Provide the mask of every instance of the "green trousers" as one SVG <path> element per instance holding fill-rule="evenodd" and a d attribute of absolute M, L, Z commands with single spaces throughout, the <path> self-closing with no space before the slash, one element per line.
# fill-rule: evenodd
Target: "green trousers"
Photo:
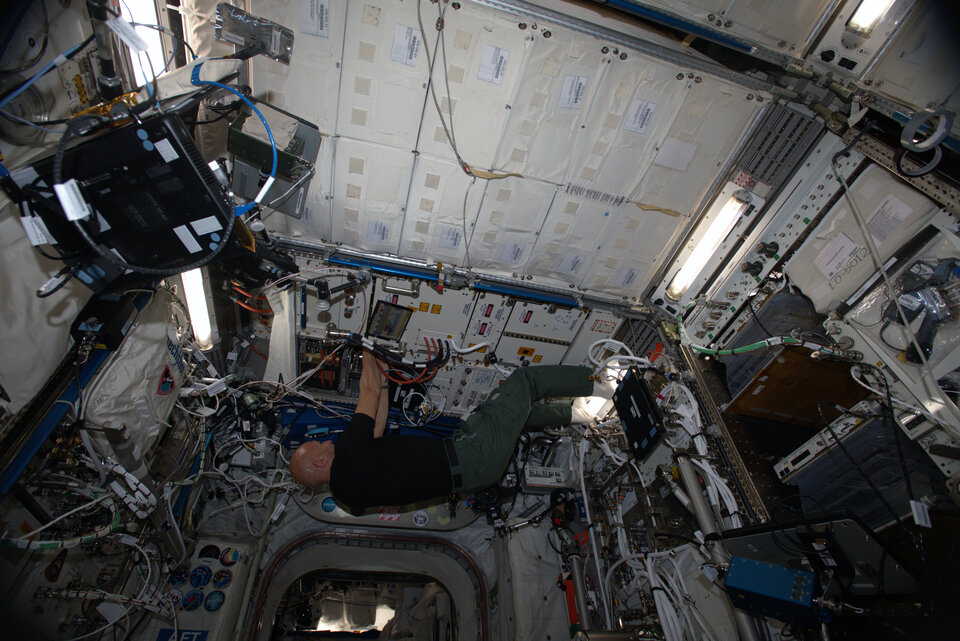
<path fill-rule="evenodd" d="M 517 369 L 464 421 L 452 437 L 452 445 L 458 462 L 450 462 L 455 493 L 475 490 L 498 483 L 505 472 L 522 430 L 570 424 L 571 416 L 570 404 L 548 404 L 536 403 L 540 398 L 553 396 L 564 397 L 588 396 L 593 392 L 592 370 L 586 367 L 568 366 L 531 366 Z"/>

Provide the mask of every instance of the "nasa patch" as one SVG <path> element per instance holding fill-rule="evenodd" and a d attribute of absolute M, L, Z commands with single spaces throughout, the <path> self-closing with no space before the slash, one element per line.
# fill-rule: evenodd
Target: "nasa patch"
<path fill-rule="evenodd" d="M 326 496 L 321 502 L 321 508 L 323 512 L 327 513 L 331 513 L 335 511 L 337 506 L 335 499 L 330 496 Z"/>

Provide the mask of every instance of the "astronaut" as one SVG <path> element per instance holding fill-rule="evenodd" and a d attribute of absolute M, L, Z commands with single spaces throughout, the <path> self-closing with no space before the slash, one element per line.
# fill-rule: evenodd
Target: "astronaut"
<path fill-rule="evenodd" d="M 610 399 L 613 390 L 596 378 L 590 368 L 574 366 L 536 366 L 517 369 L 465 420 L 451 437 L 441 439 L 407 435 L 393 435 L 383 438 L 388 412 L 387 388 L 373 353 L 364 351 L 356 412 L 335 445 L 330 441 L 303 443 L 293 454 L 290 464 L 291 473 L 299 483 L 312 487 L 328 482 L 336 500 L 357 516 L 370 506 L 400 506 L 484 488 L 499 482 L 505 471 L 522 430 L 589 422 L 593 418 L 580 404 L 536 402 L 545 397 L 576 397 L 599 396 Z"/>

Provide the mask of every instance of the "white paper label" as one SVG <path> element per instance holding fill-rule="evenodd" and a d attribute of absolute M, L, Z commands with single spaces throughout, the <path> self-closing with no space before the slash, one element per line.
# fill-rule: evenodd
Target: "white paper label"
<path fill-rule="evenodd" d="M 830 240 L 815 259 L 814 262 L 819 271 L 827 278 L 831 278 L 843 269 L 846 264 L 856 255 L 860 246 L 840 231 L 831 241 Z"/>
<path fill-rule="evenodd" d="M 302 0 L 301 15 L 301 32 L 308 35 L 325 38 L 329 38 L 328 25 L 328 0 Z"/>
<path fill-rule="evenodd" d="M 513 243 L 515 244 L 507 244 L 503 246 L 500 258 L 501 262 L 504 262 L 514 264 L 518 262 L 523 254 L 523 246 Z"/>
<path fill-rule="evenodd" d="M 107 20 L 106 25 L 134 52 L 145 52 L 148 48 L 147 44 L 130 23 L 125 20 L 120 18 Z"/>
<path fill-rule="evenodd" d="M 438 244 L 441 249 L 458 249 L 462 235 L 461 230 L 455 227 L 447 226 L 442 229 L 440 240 Z"/>
<path fill-rule="evenodd" d="M 39 176 L 38 174 L 32 166 L 27 166 L 10 172 L 11 179 L 16 183 L 18 187 L 22 188 L 33 183 Z M 40 185 L 45 186 L 41 181 Z"/>
<path fill-rule="evenodd" d="M 269 53 L 274 56 L 280 56 L 281 52 L 281 33 L 279 29 L 274 28 L 271 33 L 271 42 L 270 49 Z"/>
<path fill-rule="evenodd" d="M 913 209 L 894 196 L 890 194 L 878 207 L 869 218 L 867 226 L 874 243 L 878 246 L 885 242 L 901 223 L 912 213 Z"/>
<path fill-rule="evenodd" d="M 172 229 L 177 236 L 190 254 L 200 252 L 201 247 L 189 230 L 186 225 L 181 225 Z"/>
<path fill-rule="evenodd" d="M 634 281 L 638 274 L 637 270 L 630 268 L 625 268 L 620 271 L 615 282 L 618 286 L 625 287 L 630 286 Z"/>
<path fill-rule="evenodd" d="M 649 125 L 656 106 L 654 103 L 641 100 L 634 101 L 623 127 L 623 129 L 634 132 L 639 134 L 643 134 Z"/>
<path fill-rule="evenodd" d="M 556 267 L 557 271 L 569 274 L 575 274 L 583 263 L 582 259 L 578 254 L 568 253 L 559 260 Z"/>
<path fill-rule="evenodd" d="M 501 85 L 505 72 L 506 65 L 509 55 L 509 51 L 492 45 L 486 45 L 481 60 L 478 75 L 478 79 L 490 83 Z"/>
<path fill-rule="evenodd" d="M 42 219 L 38 216 L 27 216 L 19 218 L 29 240 L 33 246 L 37 246 L 45 244 L 50 244 L 52 241 L 52 236 L 46 227 Z"/>
<path fill-rule="evenodd" d="M 54 190 L 68 220 L 73 221 L 84 219 L 89 216 L 90 210 L 81 193 L 78 184 L 75 179 L 70 179 L 62 184 L 54 185 Z"/>
<path fill-rule="evenodd" d="M 921 502 L 911 499 L 910 504 L 915 524 L 927 528 L 932 528 L 932 523 L 930 519 L 929 511 L 927 505 Z"/>
<path fill-rule="evenodd" d="M 205 235 L 213 232 L 220 231 L 223 227 L 219 220 L 214 216 L 210 216 L 199 220 L 191 222 L 190 224 L 196 234 L 201 235 Z"/>
<path fill-rule="evenodd" d="M 420 46 L 420 34 L 418 30 L 413 28 L 397 24 L 395 28 L 395 32 L 393 44 L 389 60 L 410 66 L 415 66 Z"/>
<path fill-rule="evenodd" d="M 383 244 L 389 242 L 390 232 L 390 224 L 380 221 L 369 221 L 367 229 L 366 240 L 369 242 L 379 243 Z"/>
<path fill-rule="evenodd" d="M 244 38 L 225 29 L 221 29 L 219 33 L 219 38 L 223 40 L 234 44 L 240 46 L 244 46 L 245 42 Z"/>
<path fill-rule="evenodd" d="M 165 162 L 171 162 L 179 158 L 179 155 L 168 139 L 164 138 L 155 143 L 155 148 L 163 158 Z"/>
<path fill-rule="evenodd" d="M 580 76 L 566 75 L 564 79 L 563 85 L 558 103 L 558 107 L 566 109 L 579 109 L 584 99 L 587 85 L 587 76 Z"/>

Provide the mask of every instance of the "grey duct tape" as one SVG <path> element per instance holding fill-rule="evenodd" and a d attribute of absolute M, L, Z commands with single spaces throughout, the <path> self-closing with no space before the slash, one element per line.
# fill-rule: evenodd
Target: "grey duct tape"
<path fill-rule="evenodd" d="M 926 108 L 913 116 L 904 127 L 900 139 L 901 144 L 910 151 L 919 152 L 927 151 L 938 145 L 949 133 L 952 127 L 953 113 L 943 108 Z M 925 124 L 935 118 L 940 118 L 933 133 L 921 142 L 916 140 L 917 131 Z"/>

